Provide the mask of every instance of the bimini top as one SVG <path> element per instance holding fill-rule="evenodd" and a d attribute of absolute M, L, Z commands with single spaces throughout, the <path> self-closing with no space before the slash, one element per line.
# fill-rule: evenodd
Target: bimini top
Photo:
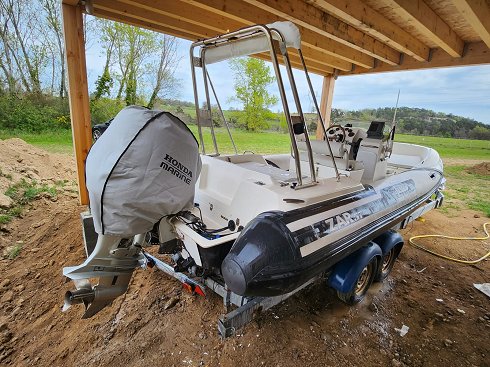
<path fill-rule="evenodd" d="M 251 55 L 271 50 L 268 38 L 265 34 L 255 29 L 251 29 L 249 36 L 243 35 L 235 41 L 221 43 L 217 42 L 211 46 L 207 45 L 203 59 L 206 64 L 210 64 L 236 57 Z M 281 40 L 278 31 L 284 40 L 287 47 L 292 47 L 299 50 L 301 46 L 301 38 L 299 30 L 292 22 L 288 21 L 276 22 L 266 25 L 272 32 L 273 39 L 277 40 Z"/>

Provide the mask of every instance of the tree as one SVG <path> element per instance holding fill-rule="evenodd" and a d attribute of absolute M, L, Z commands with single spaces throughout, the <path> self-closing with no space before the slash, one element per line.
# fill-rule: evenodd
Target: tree
<path fill-rule="evenodd" d="M 40 75 L 45 64 L 46 60 L 46 51 L 43 42 L 39 42 L 39 27 L 41 22 L 37 13 L 38 7 L 38 3 L 31 4 L 28 0 L 0 0 L 0 18 L 5 27 L 0 30 L 4 49 L 8 49 L 11 55 L 15 65 L 16 73 L 18 73 L 25 88 L 28 92 L 41 93 L 41 86 Z"/>
<path fill-rule="evenodd" d="M 234 72 L 234 86 L 236 94 L 236 98 L 242 103 L 244 112 L 243 117 L 243 123 L 247 130 L 257 130 L 266 125 L 266 119 L 272 115 L 271 111 L 267 108 L 277 103 L 278 98 L 267 91 L 267 86 L 274 82 L 275 78 L 271 73 L 270 68 L 266 65 L 265 61 L 254 58 L 239 58 L 230 61 L 230 66 Z"/>
<path fill-rule="evenodd" d="M 97 20 L 100 37 L 100 45 L 104 51 L 105 61 L 102 73 L 95 82 L 95 90 L 92 95 L 94 102 L 105 96 L 111 96 L 111 88 L 115 85 L 115 95 L 116 99 L 125 101 L 127 105 L 143 103 L 146 98 L 148 100 L 147 107 L 152 108 L 158 98 L 165 98 L 178 90 L 178 80 L 173 76 L 180 60 L 177 51 L 178 43 L 176 38 L 124 24 L 105 20 Z"/>
<path fill-rule="evenodd" d="M 158 96 L 162 97 L 168 97 L 169 93 L 175 90 L 178 82 L 174 75 L 175 70 L 178 66 L 180 59 L 178 56 L 177 51 L 178 43 L 176 38 L 168 35 L 164 35 L 158 39 L 158 47 L 161 50 L 159 60 L 156 69 L 152 74 L 155 74 L 153 78 L 155 80 L 147 107 L 149 108 L 153 108 L 155 101 Z M 160 95 L 163 91 L 165 95 Z"/>
<path fill-rule="evenodd" d="M 119 67 L 119 86 L 116 98 L 120 99 L 125 91 L 125 100 L 128 105 L 135 104 L 138 91 L 138 80 L 142 79 L 145 63 L 156 50 L 156 33 L 128 25 L 119 23 L 111 23 L 115 35 L 115 46 L 116 56 Z"/>
<path fill-rule="evenodd" d="M 331 119 L 332 123 L 336 124 L 341 122 L 341 121 L 345 116 L 345 112 L 340 109 L 334 108 L 332 108 L 331 115 Z"/>
<path fill-rule="evenodd" d="M 57 56 L 56 58 L 53 50 L 52 61 L 52 84 L 54 84 L 57 64 L 59 66 L 59 88 L 58 92 L 60 97 L 64 98 L 67 93 L 67 89 L 65 79 L 65 51 L 63 41 L 63 32 L 61 22 L 61 12 L 60 5 L 58 0 L 42 0 L 41 4 L 46 15 L 46 20 L 48 27 L 47 27 L 50 31 L 46 37 L 48 44 L 52 50 L 55 47 Z M 53 48 L 52 43 L 56 43 Z"/>
<path fill-rule="evenodd" d="M 94 100 L 98 100 L 100 98 L 104 95 L 110 95 L 110 91 L 113 85 L 113 78 L 111 77 L 110 68 L 112 60 L 112 56 L 116 42 L 116 38 L 118 35 L 115 27 L 113 27 L 111 22 L 107 20 L 100 20 L 101 37 L 100 39 L 102 48 L 105 50 L 105 61 L 104 68 L 102 74 L 97 78 L 96 83 L 96 89 L 94 93 Z"/>

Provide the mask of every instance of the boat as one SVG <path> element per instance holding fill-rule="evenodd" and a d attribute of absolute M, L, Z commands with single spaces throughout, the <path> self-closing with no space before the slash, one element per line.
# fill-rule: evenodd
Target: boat
<path fill-rule="evenodd" d="M 87 260 L 78 266 L 64 268 L 63 274 L 74 281 L 77 289 L 66 293 L 65 309 L 76 303 L 85 303 L 85 317 L 92 316 L 126 291 L 133 269 L 157 264 L 168 273 L 177 274 L 192 290 L 203 291 L 198 280 L 211 280 L 233 294 L 249 300 L 255 297 L 274 297 L 289 294 L 321 275 L 326 275 L 330 286 L 337 289 L 341 298 L 348 303 L 358 303 L 373 280 L 382 280 L 389 272 L 404 242 L 393 229 L 402 226 L 419 215 L 424 204 L 435 202 L 429 209 L 441 205 L 444 180 L 442 161 L 435 150 L 423 146 L 394 142 L 396 122 L 372 121 L 367 129 L 349 124 L 326 126 L 321 116 L 302 52 L 299 30 L 292 22 L 277 22 L 269 25 L 257 25 L 192 43 L 190 51 L 199 143 L 181 121 L 171 114 L 132 106 L 121 111 L 95 143 L 88 156 L 86 172 L 91 206 L 91 216 L 97 237 L 95 248 L 87 252 Z M 268 55 L 272 63 L 291 142 L 291 153 L 268 155 L 249 152 L 239 154 L 215 92 L 207 66 L 236 56 Z M 323 139 L 313 140 L 307 127 L 290 59 L 290 52 L 294 52 L 300 62 L 323 129 Z M 236 153 L 220 154 L 211 116 L 211 91 Z M 159 253 L 170 255 L 170 263 L 164 266 L 144 249 L 153 244 L 159 247 Z M 205 133 L 211 135 L 212 151 L 206 150 Z M 344 285 L 350 276 L 359 287 Z M 100 278 L 97 286 L 90 283 L 90 278 Z"/>

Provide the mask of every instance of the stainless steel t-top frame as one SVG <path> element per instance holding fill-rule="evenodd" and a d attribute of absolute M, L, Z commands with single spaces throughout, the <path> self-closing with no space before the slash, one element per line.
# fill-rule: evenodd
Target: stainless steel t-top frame
<path fill-rule="evenodd" d="M 202 127 L 209 126 L 214 147 L 214 156 L 219 154 L 211 113 L 211 107 L 208 83 L 211 87 L 215 98 L 217 102 L 220 115 L 223 120 L 236 154 L 237 150 L 227 122 L 220 105 L 212 83 L 206 68 L 206 50 L 218 47 L 239 41 L 257 39 L 265 37 L 267 41 L 269 51 L 276 78 L 291 141 L 292 152 L 295 163 L 297 180 L 296 189 L 311 186 L 317 183 L 312 151 L 307 128 L 291 66 L 284 36 L 276 29 L 263 25 L 256 25 L 215 37 L 194 42 L 190 48 L 191 69 L 193 84 L 198 131 L 202 152 L 206 154 L 203 136 Z M 276 53 L 276 48 L 282 54 L 298 115 L 293 118 L 290 111 Z M 296 135 L 303 136 L 306 145 L 311 178 L 310 182 L 303 183 L 303 177 L 301 172 L 300 157 L 297 145 Z M 312 97 L 323 128 L 324 138 L 330 153 L 337 178 L 341 178 L 328 140 L 321 115 L 301 51 L 299 48 L 298 53 L 301 60 Z M 205 94 L 205 108 L 200 109 L 196 77 L 196 67 L 201 67 Z M 199 46 L 200 53 L 199 57 L 194 57 L 194 50 Z M 300 124 L 300 129 L 294 129 L 294 124 Z"/>

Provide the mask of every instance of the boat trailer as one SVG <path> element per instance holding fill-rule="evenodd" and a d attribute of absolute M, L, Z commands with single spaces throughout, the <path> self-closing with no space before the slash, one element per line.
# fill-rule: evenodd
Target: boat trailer
<path fill-rule="evenodd" d="M 182 283 L 185 289 L 194 294 L 205 296 L 208 290 L 212 291 L 222 297 L 225 314 L 221 315 L 218 320 L 218 332 L 221 338 L 227 338 L 235 335 L 238 331 L 255 318 L 258 314 L 271 308 L 279 304 L 324 276 L 322 274 L 314 277 L 292 291 L 282 295 L 270 297 L 246 297 L 238 295 L 229 290 L 224 281 L 215 277 L 197 278 L 193 278 L 181 272 L 176 271 L 172 265 L 155 257 L 147 252 L 143 252 L 146 259 L 146 265 L 149 269 L 154 267 L 158 269 Z M 444 195 L 438 191 L 410 215 L 399 223 L 392 229 L 404 229 L 409 224 L 427 212 L 442 205 Z M 97 236 L 94 229 L 92 216 L 88 211 L 81 214 L 82 220 L 84 245 L 88 256 L 95 247 Z"/>

